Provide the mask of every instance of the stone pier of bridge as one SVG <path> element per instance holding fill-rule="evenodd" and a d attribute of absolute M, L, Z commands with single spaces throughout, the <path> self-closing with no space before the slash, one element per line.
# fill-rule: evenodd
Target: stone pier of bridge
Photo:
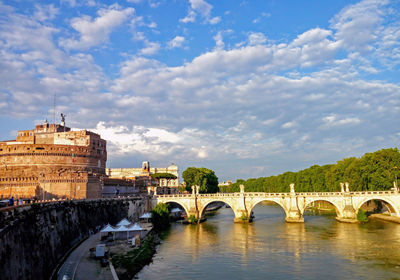
<path fill-rule="evenodd" d="M 265 201 L 273 202 L 281 206 L 285 213 L 285 218 L 286 222 L 304 222 L 303 214 L 306 209 L 318 201 L 324 201 L 333 205 L 336 211 L 336 220 L 343 222 L 348 222 L 352 223 L 357 222 L 357 214 L 362 205 L 367 202 L 373 200 L 379 200 L 383 202 L 387 208 L 390 215 L 400 217 L 400 196 L 399 189 L 395 188 L 390 191 L 372 191 L 350 192 L 348 183 L 342 183 L 340 192 L 313 192 L 301 193 L 295 192 L 294 184 L 290 184 L 290 192 L 282 193 L 244 192 L 244 186 L 240 185 L 240 192 L 234 193 L 199 194 L 199 187 L 193 188 L 192 194 L 184 194 L 158 195 L 153 197 L 153 203 L 154 207 L 158 203 L 176 203 L 184 209 L 188 217 L 192 216 L 199 220 L 203 218 L 206 207 L 213 202 L 222 202 L 230 206 L 234 213 L 234 222 L 248 222 L 252 221 L 252 212 L 254 207 L 259 203 Z"/>

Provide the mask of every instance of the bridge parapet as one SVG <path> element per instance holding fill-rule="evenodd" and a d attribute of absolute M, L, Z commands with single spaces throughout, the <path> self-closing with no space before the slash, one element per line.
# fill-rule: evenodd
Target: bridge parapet
<path fill-rule="evenodd" d="M 296 192 L 295 195 L 298 196 L 333 196 L 354 195 L 399 195 L 399 193 L 394 191 L 356 191 L 354 192 Z M 240 197 L 242 194 L 246 197 L 287 197 L 293 195 L 289 192 L 278 193 L 258 192 L 243 192 L 245 193 L 236 192 L 234 193 L 222 193 L 200 194 L 196 194 L 194 195 L 200 198 L 207 197 Z M 153 197 L 166 198 L 185 198 L 193 197 L 193 194 L 165 194 L 163 195 L 156 195 Z"/>

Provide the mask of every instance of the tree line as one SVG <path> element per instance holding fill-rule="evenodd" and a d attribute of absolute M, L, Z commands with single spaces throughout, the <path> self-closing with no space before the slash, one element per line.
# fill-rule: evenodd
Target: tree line
<path fill-rule="evenodd" d="M 340 182 L 349 182 L 351 191 L 366 191 L 389 190 L 393 187 L 393 182 L 400 177 L 400 151 L 396 148 L 389 148 L 366 154 L 359 158 L 353 157 L 343 159 L 334 164 L 322 165 L 324 166 L 314 165 L 306 169 L 295 172 L 288 172 L 275 176 L 253 178 L 246 180 L 239 179 L 234 183 L 228 186 L 220 186 L 220 192 L 240 192 L 239 185 L 244 184 L 246 192 L 289 192 L 289 183 L 294 183 L 296 192 L 335 191 L 340 191 Z"/>

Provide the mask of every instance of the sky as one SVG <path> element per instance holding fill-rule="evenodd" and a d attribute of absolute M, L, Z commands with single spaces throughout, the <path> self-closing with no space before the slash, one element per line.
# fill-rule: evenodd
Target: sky
<path fill-rule="evenodd" d="M 17 130 L 31 129 L 45 120 L 54 121 L 54 96 L 56 121 L 60 121 L 60 113 L 66 114 L 66 124 L 74 129 L 87 129 L 100 134 L 107 142 L 108 158 L 107 167 L 140 167 L 142 161 L 150 161 L 152 167 L 163 167 L 175 162 L 182 173 L 188 166 L 205 167 L 214 170 L 220 181 L 275 175 L 288 171 L 297 171 L 316 164 L 330 164 L 347 157 L 358 156 L 384 148 L 399 147 L 400 133 L 400 2 L 396 0 L 325 0 L 292 1 L 286 0 L 130 0 L 122 1 L 70 0 L 50 1 L 8 0 L 0 3 L 0 140 L 15 139 Z"/>

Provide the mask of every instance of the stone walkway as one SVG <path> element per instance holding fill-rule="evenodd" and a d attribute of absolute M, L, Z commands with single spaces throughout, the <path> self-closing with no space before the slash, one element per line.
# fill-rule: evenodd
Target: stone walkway
<path fill-rule="evenodd" d="M 100 240 L 100 233 L 96 233 L 98 234 L 93 235 L 86 240 L 75 249 L 69 256 L 63 265 L 60 269 L 58 275 L 58 280 L 63 280 L 64 275 L 70 277 L 66 279 L 79 280 L 90 280 L 94 279 L 105 280 L 114 280 L 109 266 L 101 267 L 100 261 L 90 257 L 89 249 L 96 246 Z"/>

